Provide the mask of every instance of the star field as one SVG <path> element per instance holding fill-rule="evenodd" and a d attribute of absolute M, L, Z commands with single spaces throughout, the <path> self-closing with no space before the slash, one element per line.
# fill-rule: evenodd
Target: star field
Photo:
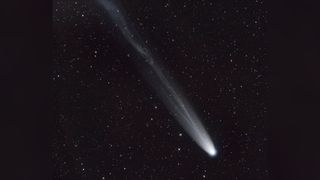
<path fill-rule="evenodd" d="M 54 84 L 54 97 L 55 127 L 52 158 L 54 163 L 54 179 L 224 179 L 228 180 L 241 179 L 269 179 L 269 170 L 267 164 L 267 143 L 269 139 L 266 133 L 266 115 L 268 108 L 267 102 L 270 85 L 268 78 L 266 29 L 268 13 L 264 1 L 240 1 L 236 0 L 224 1 L 220 0 L 214 1 L 205 0 L 197 1 L 186 0 L 178 1 L 153 1 L 141 0 L 137 1 L 121 0 L 126 16 L 162 63 L 177 82 L 200 116 L 205 128 L 214 142 L 218 152 L 216 157 L 210 157 L 195 144 L 162 103 L 157 95 L 148 85 L 133 62 L 140 57 L 124 39 L 115 24 L 112 23 L 105 10 L 95 1 L 69 1 L 55 0 L 53 4 L 53 19 L 54 61 L 51 77 Z"/>

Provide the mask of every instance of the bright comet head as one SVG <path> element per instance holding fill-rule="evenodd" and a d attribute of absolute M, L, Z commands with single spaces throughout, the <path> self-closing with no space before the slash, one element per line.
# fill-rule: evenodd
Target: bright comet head
<path fill-rule="evenodd" d="M 214 146 L 213 143 L 209 142 L 202 148 L 212 157 L 217 155 L 217 151 Z"/>
<path fill-rule="evenodd" d="M 212 157 L 217 155 L 217 152 L 215 148 L 213 147 L 209 149 L 208 149 L 207 153 L 211 156 L 212 156 Z"/>

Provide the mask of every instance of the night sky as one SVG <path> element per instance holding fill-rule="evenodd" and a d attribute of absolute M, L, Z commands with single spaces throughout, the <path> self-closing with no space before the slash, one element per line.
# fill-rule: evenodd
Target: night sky
<path fill-rule="evenodd" d="M 146 81 L 135 62 L 142 59 L 122 35 L 119 29 L 113 22 L 104 8 L 96 1 L 53 0 L 53 54 L 54 58 L 51 78 L 54 84 L 54 128 L 52 157 L 54 164 L 54 179 L 68 180 L 91 179 L 175 179 L 262 180 L 269 179 L 270 174 L 267 161 L 268 141 L 266 115 L 268 111 L 268 101 L 270 85 L 268 74 L 266 28 L 268 21 L 268 12 L 264 1 L 258 0 L 165 0 L 161 1 L 151 0 L 121 0 L 124 15 L 163 65 L 191 103 L 213 141 L 218 152 L 217 156 L 211 157 L 190 138 Z"/>

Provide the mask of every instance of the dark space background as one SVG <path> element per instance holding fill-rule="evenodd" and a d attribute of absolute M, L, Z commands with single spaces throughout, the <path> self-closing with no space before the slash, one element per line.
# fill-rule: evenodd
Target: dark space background
<path fill-rule="evenodd" d="M 320 143 L 319 139 L 320 135 L 319 127 L 320 123 L 320 66 L 320 57 L 319 34 L 320 30 L 319 11 L 319 3 L 312 1 L 293 1 L 291 2 L 282 1 L 278 2 L 269 3 L 271 11 L 268 38 L 272 42 L 269 50 L 272 70 L 271 74 L 273 83 L 272 90 L 271 106 L 269 115 L 270 125 L 269 159 L 274 179 L 290 179 L 305 180 L 303 179 L 315 180 L 320 179 Z"/>
<path fill-rule="evenodd" d="M 266 132 L 266 122 L 267 102 L 270 85 L 268 78 L 266 27 L 268 11 L 263 1 L 156 1 L 140 0 L 138 1 L 121 1 L 126 12 L 123 12 L 141 35 L 143 39 L 148 41 L 152 49 L 166 68 L 179 84 L 196 109 L 218 149 L 218 157 L 211 158 L 195 144 L 178 123 L 170 114 L 143 78 L 134 64 L 134 61 L 140 61 L 139 57 L 122 36 L 118 28 L 116 28 L 106 12 L 96 1 L 54 1 L 53 7 L 54 61 L 52 77 L 55 94 L 54 106 L 55 116 L 55 129 L 53 145 L 54 179 L 268 179 L 270 173 L 267 164 L 267 143 L 269 139 Z"/>
<path fill-rule="evenodd" d="M 211 158 L 188 137 L 144 81 L 133 64 L 138 57 L 111 22 L 104 10 L 94 1 L 15 1 L 3 1 L 0 7 L 1 26 L 0 30 L 1 128 L 1 145 L 0 152 L 1 179 L 20 179 L 31 180 L 42 179 L 250 179 L 269 179 L 274 180 L 295 179 L 299 180 L 320 179 L 319 135 L 319 94 L 320 90 L 319 59 L 319 16 L 317 3 L 310 1 L 166 1 L 121 1 L 128 17 L 144 39 L 149 41 L 157 55 L 183 89 L 204 123 L 218 149 L 218 157 Z"/>

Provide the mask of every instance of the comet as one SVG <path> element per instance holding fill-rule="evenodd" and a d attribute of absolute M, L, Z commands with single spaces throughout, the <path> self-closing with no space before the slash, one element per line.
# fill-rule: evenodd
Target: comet
<path fill-rule="evenodd" d="M 123 13 L 125 11 L 120 7 L 119 1 L 109 0 L 97 0 L 102 6 L 110 17 L 112 21 L 118 28 L 122 35 L 125 39 L 141 57 L 141 60 L 137 60 L 136 63 L 144 77 L 158 96 L 172 116 L 176 119 L 190 137 L 210 156 L 217 156 L 217 151 L 209 135 L 201 122 L 199 117 L 194 110 L 173 79 L 161 64 L 159 60 L 155 57 L 148 46 L 144 42 L 133 26 L 126 18 Z"/>

